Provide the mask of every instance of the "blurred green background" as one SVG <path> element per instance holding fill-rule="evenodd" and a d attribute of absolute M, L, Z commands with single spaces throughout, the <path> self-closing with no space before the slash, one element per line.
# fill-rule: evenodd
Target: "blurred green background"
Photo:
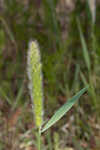
<path fill-rule="evenodd" d="M 51 117 L 56 110 L 78 91 L 89 84 L 88 92 L 83 95 L 79 101 L 67 115 L 42 136 L 42 150 L 99 150 L 100 148 L 100 97 L 100 25 L 100 2 L 95 0 L 23 0 L 22 1 L 16 0 L 0 0 L 0 150 L 36 150 L 36 141 L 37 133 L 32 113 L 31 102 L 27 86 L 28 85 L 27 72 L 27 53 L 29 42 L 32 40 L 37 40 L 39 44 L 43 64 L 44 104 L 44 117 L 46 121 Z"/>

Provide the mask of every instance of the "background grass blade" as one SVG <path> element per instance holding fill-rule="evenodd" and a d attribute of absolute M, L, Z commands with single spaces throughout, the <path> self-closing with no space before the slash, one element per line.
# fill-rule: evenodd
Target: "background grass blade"
<path fill-rule="evenodd" d="M 84 88 L 81 90 L 74 96 L 70 99 L 59 109 L 58 110 L 52 117 L 44 127 L 41 132 L 42 133 L 49 128 L 54 124 L 62 117 L 63 117 L 66 112 L 68 112 L 69 109 L 73 106 L 83 93 L 87 90 L 88 86 L 85 88 Z"/>
<path fill-rule="evenodd" d="M 87 46 L 83 35 L 80 22 L 78 18 L 77 19 L 77 23 L 79 31 L 81 43 L 82 45 L 83 53 L 85 61 L 87 67 L 89 72 L 90 72 L 91 68 L 90 58 L 89 55 Z"/>
<path fill-rule="evenodd" d="M 24 84 L 21 85 L 23 86 L 21 86 L 17 95 L 16 100 L 12 107 L 12 110 L 14 110 L 19 106 L 20 106 L 22 96 L 24 87 Z"/>
<path fill-rule="evenodd" d="M 0 87 L 0 96 L 1 96 L 7 101 L 9 105 L 12 105 L 12 102 L 10 98 L 8 97 L 3 89 L 3 88 Z"/>
<path fill-rule="evenodd" d="M 44 7 L 45 21 L 44 19 L 45 25 L 46 26 L 48 26 L 49 36 L 50 36 L 49 39 L 51 36 L 51 40 L 52 38 L 55 42 L 58 49 L 60 46 L 61 40 L 60 36 L 61 37 L 60 31 L 60 27 L 58 23 L 58 21 L 56 15 L 56 5 L 54 1 L 48 0 L 44 0 L 43 3 Z"/>

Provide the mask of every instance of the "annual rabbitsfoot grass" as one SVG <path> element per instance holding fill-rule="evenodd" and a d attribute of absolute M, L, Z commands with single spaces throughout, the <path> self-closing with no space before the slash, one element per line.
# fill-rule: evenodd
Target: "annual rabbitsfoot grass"
<path fill-rule="evenodd" d="M 41 61 L 39 47 L 37 42 L 35 41 L 33 41 L 29 43 L 29 46 L 27 60 L 27 70 L 29 81 L 29 89 L 32 102 L 32 107 L 34 114 L 36 127 L 38 128 L 38 150 L 42 149 L 41 148 L 41 133 L 42 133 L 48 129 L 64 116 L 65 113 L 69 111 L 71 107 L 75 104 L 82 94 L 87 91 L 88 86 L 87 86 L 81 90 L 74 96 L 68 100 L 67 101 L 64 105 L 59 108 L 47 123 L 42 127 L 44 121 L 43 118 L 43 111 L 44 113 L 43 106 L 43 93 L 42 74 L 42 63 Z"/>

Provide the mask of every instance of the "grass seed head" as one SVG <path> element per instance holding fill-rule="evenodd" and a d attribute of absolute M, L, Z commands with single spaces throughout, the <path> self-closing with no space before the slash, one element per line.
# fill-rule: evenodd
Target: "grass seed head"
<path fill-rule="evenodd" d="M 42 124 L 43 120 L 43 94 L 42 79 L 42 66 L 41 62 L 39 49 L 38 44 L 36 41 L 33 41 L 29 43 L 29 47 L 27 59 L 27 70 L 29 81 L 29 86 L 30 94 L 34 108 L 32 109 L 34 109 L 34 113 L 35 117 L 36 126 L 40 128 Z"/>

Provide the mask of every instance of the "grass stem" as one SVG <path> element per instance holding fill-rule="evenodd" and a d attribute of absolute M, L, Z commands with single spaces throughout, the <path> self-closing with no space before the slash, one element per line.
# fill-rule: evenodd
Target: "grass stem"
<path fill-rule="evenodd" d="M 38 130 L 38 150 L 41 150 L 41 136 L 40 127 Z"/>

